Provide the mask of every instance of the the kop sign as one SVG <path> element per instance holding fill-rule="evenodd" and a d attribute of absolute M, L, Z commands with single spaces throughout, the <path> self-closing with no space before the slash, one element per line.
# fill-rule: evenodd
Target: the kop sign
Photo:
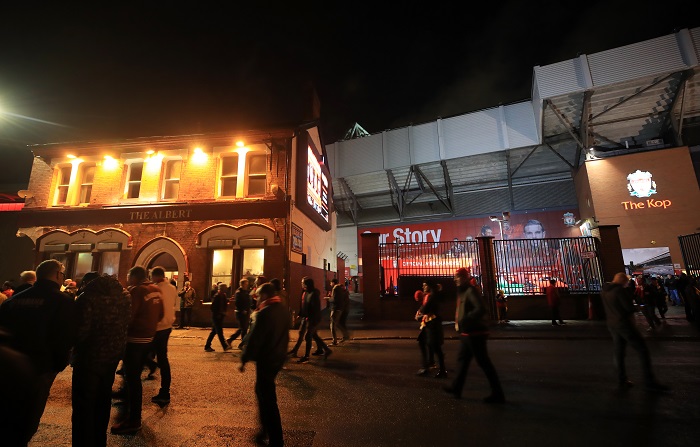
<path fill-rule="evenodd" d="M 642 199 L 647 198 L 646 201 L 625 201 L 621 202 L 625 210 L 632 210 L 656 208 L 669 208 L 672 204 L 671 200 L 665 199 L 654 199 L 648 198 L 657 193 L 656 186 L 656 182 L 652 180 L 652 174 L 647 171 L 637 170 L 627 176 L 627 188 L 631 196 Z"/>

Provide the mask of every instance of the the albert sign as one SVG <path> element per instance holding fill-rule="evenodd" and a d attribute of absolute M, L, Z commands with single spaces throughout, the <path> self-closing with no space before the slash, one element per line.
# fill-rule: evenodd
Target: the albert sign
<path fill-rule="evenodd" d="M 656 182 L 652 180 L 652 174 L 648 171 L 637 170 L 627 176 L 627 188 L 631 196 L 639 198 L 649 198 L 645 201 L 634 201 L 630 200 L 621 202 L 625 210 L 656 209 L 660 208 L 665 209 L 672 206 L 671 200 L 665 199 L 652 199 L 647 197 L 657 193 Z"/>

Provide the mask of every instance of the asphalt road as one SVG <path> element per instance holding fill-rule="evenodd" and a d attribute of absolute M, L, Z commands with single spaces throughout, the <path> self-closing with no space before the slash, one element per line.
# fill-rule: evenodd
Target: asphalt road
<path fill-rule="evenodd" d="M 278 396 L 287 446 L 609 446 L 695 446 L 700 432 L 700 383 L 698 376 L 700 361 L 697 338 L 648 337 L 654 367 L 660 381 L 672 387 L 670 394 L 655 394 L 643 390 L 638 360 L 634 352 L 628 353 L 629 377 L 638 384 L 625 393 L 617 389 L 613 365 L 611 340 L 601 337 L 562 338 L 556 335 L 552 337 L 498 338 L 489 341 L 491 357 L 501 377 L 508 402 L 494 407 L 480 402 L 489 392 L 486 378 L 477 365 L 473 363 L 461 401 L 440 390 L 454 376 L 458 340 L 445 340 L 449 379 L 415 376 L 420 365 L 417 344 L 409 338 L 361 339 L 338 346 L 327 360 L 314 358 L 308 365 L 289 362 L 278 378 Z M 202 351 L 208 329 L 174 331 L 170 344 L 173 383 L 171 404 L 162 409 L 149 401 L 158 392 L 159 380 L 144 380 L 143 430 L 135 436 L 108 436 L 109 446 L 251 446 L 257 424 L 257 410 L 254 392 L 254 363 L 242 374 L 236 369 L 240 352 L 224 353 L 215 343 L 216 353 Z M 71 374 L 70 367 L 57 377 L 39 430 L 30 446 L 70 446 L 70 396 Z M 118 418 L 119 406 L 113 406 L 112 419 Z M 687 325 L 684 319 L 678 318 L 672 324 Z"/>

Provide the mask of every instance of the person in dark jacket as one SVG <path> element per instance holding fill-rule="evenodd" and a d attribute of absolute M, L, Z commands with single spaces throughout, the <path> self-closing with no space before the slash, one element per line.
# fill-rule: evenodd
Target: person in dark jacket
<path fill-rule="evenodd" d="M 416 320 L 420 322 L 420 333 L 418 339 L 420 349 L 422 356 L 422 363 L 423 367 L 418 371 L 418 375 L 424 376 L 429 374 L 431 359 L 430 354 L 437 355 L 439 368 L 435 378 L 445 378 L 447 375 L 442 347 L 444 340 L 444 334 L 442 324 L 442 319 L 439 313 L 440 302 L 442 301 L 442 292 L 439 287 L 434 281 L 426 280 L 423 285 L 423 290 L 424 294 L 427 298 L 416 314 Z"/>
<path fill-rule="evenodd" d="M 161 291 L 157 286 L 148 280 L 148 273 L 143 266 L 135 266 L 130 269 L 127 275 L 128 289 L 131 300 L 131 313 L 127 333 L 127 343 L 123 357 L 124 387 L 112 395 L 117 398 L 126 398 L 127 415 L 109 429 L 112 434 L 123 435 L 133 434 L 141 430 L 141 425 L 143 390 L 141 380 L 141 374 L 145 366 L 147 356 L 156 333 L 158 322 L 162 320 L 164 313 Z"/>
<path fill-rule="evenodd" d="M 259 303 L 256 312 L 255 323 L 246 337 L 239 370 L 244 373 L 246 363 L 250 361 L 256 361 L 256 377 L 255 392 L 257 397 L 261 429 L 254 439 L 259 444 L 264 443 L 265 439 L 269 440 L 269 447 L 283 446 L 283 435 L 280 415 L 277 401 L 275 379 L 285 362 L 287 347 L 289 342 L 290 316 L 288 311 L 272 284 L 266 282 L 258 290 Z"/>
<path fill-rule="evenodd" d="M 180 320 L 179 329 L 188 329 L 191 322 L 192 310 L 197 297 L 196 290 L 192 287 L 190 281 L 186 280 L 182 289 L 178 294 L 180 298 Z"/>
<path fill-rule="evenodd" d="M 484 399 L 484 403 L 505 403 L 505 398 L 498 375 L 491 361 L 487 351 L 488 328 L 484 319 L 486 312 L 483 296 L 480 288 L 471 283 L 471 273 L 465 268 L 460 268 L 455 273 L 454 280 L 457 287 L 457 302 L 455 320 L 456 329 L 459 334 L 460 344 L 460 350 L 458 356 L 459 365 L 457 373 L 451 385 L 443 388 L 448 393 L 459 399 L 460 398 L 471 360 L 475 358 L 478 364 L 484 372 L 489 382 L 491 389 L 491 394 Z"/>
<path fill-rule="evenodd" d="M 14 293 L 16 294 L 28 288 L 33 286 L 36 281 L 37 277 L 36 276 L 36 272 L 31 270 L 21 272 L 20 277 L 21 284 L 15 288 Z"/>
<path fill-rule="evenodd" d="M 248 332 L 250 322 L 251 306 L 251 301 L 249 289 L 249 279 L 241 279 L 239 282 L 239 287 L 234 294 L 235 314 L 239 326 L 238 330 L 227 339 L 229 346 L 237 338 L 240 336 L 242 341 Z M 239 346 L 240 350 L 243 346 L 243 341 Z"/>
<path fill-rule="evenodd" d="M 657 382 L 652 371 L 650 355 L 646 343 L 636 327 L 634 321 L 635 308 L 631 294 L 627 291 L 625 286 L 629 280 L 624 272 L 619 272 L 614 277 L 613 282 L 604 284 L 601 295 L 606 315 L 606 322 L 614 343 L 614 360 L 617 370 L 619 387 L 632 387 L 632 382 L 628 380 L 625 365 L 625 353 L 627 344 L 638 352 L 646 386 L 649 390 L 658 391 L 666 391 L 667 387 Z"/>
<path fill-rule="evenodd" d="M 212 316 L 212 328 L 205 345 L 204 350 L 208 352 L 214 352 L 214 349 L 210 346 L 215 336 L 218 336 L 220 342 L 225 352 L 232 349 L 230 344 L 226 340 L 223 334 L 223 324 L 227 309 L 228 298 L 227 291 L 228 287 L 224 283 L 220 283 L 218 287 L 218 293 L 213 297 L 210 309 Z"/>
<path fill-rule="evenodd" d="M 25 411 L 19 418 L 21 422 L 13 428 L 11 434 L 1 434 L 5 443 L 10 437 L 18 440 L 18 445 L 26 445 L 37 431 L 52 386 L 57 374 L 65 369 L 69 361 L 70 351 L 75 339 L 75 302 L 59 289 L 65 277 L 64 266 L 58 260 L 45 260 L 36 269 L 37 281 L 33 286 L 7 299 L 0 307 L 0 327 L 7 331 L 10 338 L 9 347 L 19 353 L 27 356 L 36 375 L 37 393 L 27 397 L 30 401 L 24 409 L 17 411 Z"/>
<path fill-rule="evenodd" d="M 330 283 L 332 288 L 331 291 L 330 296 L 326 297 L 330 311 L 330 327 L 333 346 L 338 345 L 337 333 L 337 329 L 341 330 L 343 337 L 340 343 L 347 341 L 350 337 L 348 330 L 342 322 L 343 321 L 342 317 L 349 307 L 349 294 L 343 285 L 339 283 L 338 278 L 333 278 Z"/>
<path fill-rule="evenodd" d="M 313 354 L 327 358 L 332 352 L 316 332 L 321 321 L 320 291 L 314 285 L 313 279 L 305 276 L 302 280 L 302 286 L 304 290 L 303 300 L 302 304 L 303 314 L 307 320 L 307 329 L 305 337 L 306 345 L 305 355 L 298 360 L 297 363 L 304 363 L 308 362 L 311 351 L 312 341 L 316 341 L 317 349 Z"/>
<path fill-rule="evenodd" d="M 127 331 L 131 313 L 131 299 L 129 294 L 122 286 L 117 279 L 108 275 L 101 276 L 96 272 L 88 272 L 82 279 L 80 292 L 75 301 L 78 325 L 76 342 L 73 355 L 72 398 L 72 446 L 107 446 L 107 427 L 109 423 L 111 408 L 111 393 L 117 367 L 124 353 L 127 341 Z"/>

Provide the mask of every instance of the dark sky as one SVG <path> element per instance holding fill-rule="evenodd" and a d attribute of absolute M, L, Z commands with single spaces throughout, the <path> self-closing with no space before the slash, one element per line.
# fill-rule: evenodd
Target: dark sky
<path fill-rule="evenodd" d="M 300 113 L 302 86 L 311 81 L 320 98 L 324 144 L 335 142 L 356 121 L 371 133 L 531 98 L 532 68 L 672 33 L 676 29 L 700 26 L 691 1 L 625 0 L 574 2 L 532 2 L 508 0 L 499 2 L 393 2 L 390 9 L 381 2 L 283 2 L 288 6 L 239 6 L 242 2 L 201 2 L 196 6 L 171 8 L 112 6 L 77 7 L 61 1 L 50 7 L 2 6 L 0 33 L 0 109 L 15 115 L 0 115 L 0 163 L 13 162 L 25 144 L 183 134 L 253 128 L 296 120 Z M 23 169 L 5 171 L 4 183 L 26 175 Z"/>

